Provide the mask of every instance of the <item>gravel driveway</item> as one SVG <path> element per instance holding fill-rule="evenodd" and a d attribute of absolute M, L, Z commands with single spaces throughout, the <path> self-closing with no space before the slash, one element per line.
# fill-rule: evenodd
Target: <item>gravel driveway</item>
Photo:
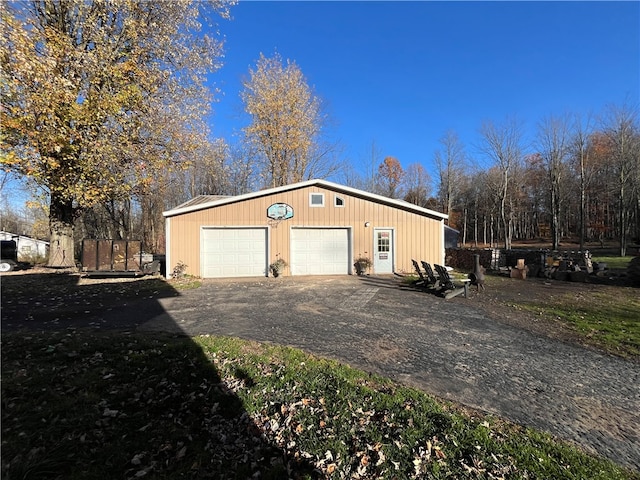
<path fill-rule="evenodd" d="M 553 434 L 634 469 L 640 469 L 640 371 L 638 364 L 544 337 L 488 318 L 477 306 L 482 297 L 446 300 L 405 287 L 394 277 L 310 277 L 233 281 L 208 281 L 199 289 L 182 292 L 183 296 L 161 300 L 166 312 L 143 324 L 139 329 L 179 331 L 189 334 L 225 335 L 292 346 L 418 387 L 438 397 L 455 401 Z"/>

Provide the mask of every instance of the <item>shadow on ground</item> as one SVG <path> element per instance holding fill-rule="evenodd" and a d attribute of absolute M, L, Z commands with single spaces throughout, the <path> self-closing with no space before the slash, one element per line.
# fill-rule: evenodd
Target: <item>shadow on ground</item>
<path fill-rule="evenodd" d="M 251 382 L 242 372 L 236 372 L 240 378 L 223 378 L 211 357 L 186 336 L 157 333 L 134 333 L 135 327 L 164 311 L 160 299 L 180 295 L 170 284 L 159 278 L 146 278 L 133 281 L 108 281 L 90 282 L 75 274 L 52 273 L 2 276 L 2 479 L 54 478 L 248 478 L 258 475 L 262 478 L 315 477 L 314 468 L 303 461 L 286 458 L 282 450 L 267 441 L 229 385 L 236 381 Z"/>
<path fill-rule="evenodd" d="M 363 275 L 356 278 L 361 281 L 365 285 L 372 287 L 385 288 L 394 290 L 415 291 L 419 291 L 420 289 L 416 287 L 415 281 L 404 281 L 404 279 L 400 277 L 388 275 L 386 276 L 373 276 Z"/>

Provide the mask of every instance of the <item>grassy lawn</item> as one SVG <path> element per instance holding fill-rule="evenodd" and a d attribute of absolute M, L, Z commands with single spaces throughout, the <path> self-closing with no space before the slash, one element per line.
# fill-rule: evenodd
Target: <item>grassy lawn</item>
<path fill-rule="evenodd" d="M 614 292 L 592 292 L 588 294 L 578 294 L 574 293 L 548 297 L 544 300 L 524 301 L 520 304 L 521 308 L 567 323 L 589 343 L 602 348 L 607 351 L 625 357 L 640 357 L 640 293 L 637 288 L 629 288 L 617 287 Z"/>
<path fill-rule="evenodd" d="M 628 288 L 618 288 L 615 296 L 605 293 L 591 293 L 588 303 L 584 301 L 584 297 L 569 294 L 555 297 L 544 302 L 537 302 L 533 303 L 525 302 L 521 305 L 524 309 L 568 323 L 589 343 L 610 352 L 623 357 L 640 357 L 640 298 L 638 294 L 638 289 Z"/>
<path fill-rule="evenodd" d="M 183 276 L 185 277 L 177 278 L 173 279 L 168 282 L 174 289 L 178 291 L 196 289 L 202 287 L 202 282 L 200 278 L 189 276 Z"/>
<path fill-rule="evenodd" d="M 521 286 L 523 295 L 519 296 L 516 303 L 513 299 L 501 300 L 504 305 L 531 312 L 538 316 L 543 316 L 566 324 L 588 343 L 610 353 L 627 358 L 640 356 L 640 292 L 637 288 L 627 287 L 607 287 L 601 291 L 585 293 L 579 288 L 580 284 L 566 283 L 576 287 L 571 293 L 547 295 L 535 294 L 532 289 L 532 282 L 520 284 L 518 280 L 506 280 L 502 277 L 487 275 L 486 282 L 489 289 L 495 291 L 505 287 L 505 281 L 513 286 Z M 467 274 L 453 271 L 451 276 L 457 281 L 467 278 Z M 406 276 L 406 284 L 418 280 L 417 276 Z M 625 257 L 618 265 L 625 265 L 633 257 Z M 601 257 L 614 259 L 620 257 Z"/>
<path fill-rule="evenodd" d="M 2 335 L 2 478 L 126 479 L 131 478 L 248 478 L 258 471 L 262 478 L 471 478 L 640 479 L 639 475 L 621 469 L 609 462 L 586 455 L 572 447 L 554 442 L 549 436 L 492 418 L 466 413 L 419 392 L 334 362 L 311 357 L 295 349 L 260 345 L 233 339 L 205 336 L 192 339 L 162 335 L 87 333 L 71 330 L 65 333 Z"/>
<path fill-rule="evenodd" d="M 596 256 L 592 257 L 592 261 L 600 263 L 606 263 L 609 269 L 626 269 L 630 261 L 633 257 L 628 255 L 624 257 L 616 256 Z"/>

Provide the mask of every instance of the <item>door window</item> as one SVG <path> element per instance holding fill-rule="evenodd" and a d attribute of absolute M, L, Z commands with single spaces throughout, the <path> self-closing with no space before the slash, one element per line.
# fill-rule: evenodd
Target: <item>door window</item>
<path fill-rule="evenodd" d="M 388 232 L 378 232 L 377 235 L 377 251 L 380 252 L 389 252 L 390 250 L 390 237 Z"/>

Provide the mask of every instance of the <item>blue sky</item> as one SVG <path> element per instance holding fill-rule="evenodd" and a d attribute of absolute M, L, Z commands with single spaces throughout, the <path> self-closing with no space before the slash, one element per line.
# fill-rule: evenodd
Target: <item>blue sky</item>
<path fill-rule="evenodd" d="M 456 131 L 472 157 L 477 157 L 478 130 L 485 119 L 499 124 L 509 117 L 518 117 L 531 137 L 538 122 L 550 114 L 601 112 L 607 104 L 640 103 L 640 2 L 335 2 L 241 1 L 231 9 L 233 20 L 220 22 L 220 29 L 226 40 L 224 67 L 210 77 L 223 92 L 212 120 L 213 136 L 233 140 L 233 134 L 247 124 L 239 96 L 242 80 L 262 53 L 269 57 L 277 51 L 282 57 L 296 62 L 317 94 L 326 102 L 333 124 L 330 135 L 344 146 L 343 158 L 363 172 L 373 141 L 382 156 L 396 156 L 404 167 L 421 162 L 434 177 L 433 158 L 439 140 L 448 129 Z"/>
<path fill-rule="evenodd" d="M 486 167 L 475 146 L 479 141 L 478 130 L 485 119 L 498 123 L 515 116 L 523 122 L 531 139 L 538 121 L 551 114 L 601 112 L 607 104 L 622 104 L 626 99 L 640 105 L 640 1 L 505 2 L 385 2 L 379 1 L 335 2 L 241 1 L 231 9 L 232 21 L 219 21 L 219 29 L 226 42 L 223 68 L 210 76 L 212 85 L 223 90 L 211 121 L 212 135 L 234 143 L 234 134 L 247 124 L 240 99 L 241 81 L 263 52 L 267 57 L 276 53 L 297 63 L 318 95 L 326 102 L 332 121 L 330 137 L 344 146 L 341 158 L 362 174 L 369 165 L 372 141 L 382 157 L 395 156 L 405 168 L 412 163 L 422 163 L 435 181 L 434 152 L 440 148 L 439 140 L 448 129 L 456 131 L 471 157 Z M 14 196 L 24 197 L 15 189 L 7 189 Z"/>

